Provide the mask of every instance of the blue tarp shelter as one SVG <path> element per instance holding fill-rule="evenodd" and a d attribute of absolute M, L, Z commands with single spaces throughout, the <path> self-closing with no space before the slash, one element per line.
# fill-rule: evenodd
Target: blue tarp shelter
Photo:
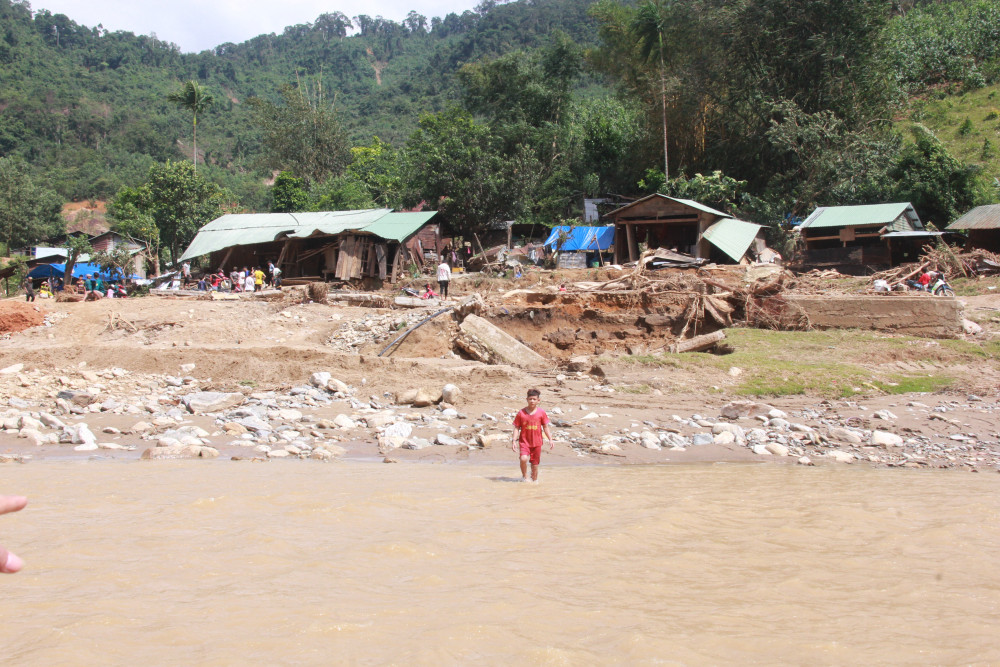
<path fill-rule="evenodd" d="M 42 264 L 35 267 L 27 274 L 29 278 L 38 279 L 53 277 L 63 278 L 65 274 L 65 264 Z M 88 275 L 101 274 L 102 277 L 107 277 L 107 273 L 103 271 L 99 265 L 90 263 L 75 263 L 73 269 L 72 278 L 80 278 Z M 131 279 L 137 279 L 140 277 L 134 274 Z"/>
<path fill-rule="evenodd" d="M 575 227 L 565 226 L 557 226 L 552 228 L 552 232 L 543 245 L 555 249 L 558 243 L 560 234 L 569 234 L 566 242 L 561 246 L 561 251 L 568 252 L 607 250 L 614 246 L 614 226 L 599 227 L 579 226 Z"/>

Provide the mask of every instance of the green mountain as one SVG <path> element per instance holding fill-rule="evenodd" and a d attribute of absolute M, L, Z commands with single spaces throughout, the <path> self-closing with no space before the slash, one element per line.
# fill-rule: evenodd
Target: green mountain
<path fill-rule="evenodd" d="M 352 21 L 341 14 L 324 14 L 311 24 L 289 26 L 280 34 L 261 35 L 240 44 L 226 43 L 198 54 L 184 54 L 175 46 L 152 37 L 79 25 L 63 15 L 31 10 L 27 1 L 0 0 L 0 156 L 19 156 L 46 175 L 52 187 L 68 199 L 108 198 L 124 185 L 140 183 L 153 162 L 192 156 L 190 116 L 165 99 L 182 81 L 193 80 L 206 88 L 216 102 L 198 121 L 198 158 L 209 166 L 204 173 L 245 197 L 255 198 L 254 160 L 259 146 L 245 101 L 252 96 L 278 101 L 281 86 L 299 83 L 334 104 L 352 143 L 369 144 L 374 135 L 397 146 L 413 131 L 421 113 L 440 111 L 458 99 L 454 74 L 463 64 L 518 49 L 538 47 L 557 29 L 584 45 L 595 40 L 595 21 L 587 16 L 588 0 L 527 0 L 501 5 L 486 1 L 475 11 L 428 19 L 413 12 L 403 23 L 361 15 Z M 357 25 L 358 34 L 346 36 L 349 24 Z"/>

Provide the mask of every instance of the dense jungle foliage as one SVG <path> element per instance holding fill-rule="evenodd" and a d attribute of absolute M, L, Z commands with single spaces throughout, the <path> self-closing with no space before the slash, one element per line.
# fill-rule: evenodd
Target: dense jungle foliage
<path fill-rule="evenodd" d="M 930 104 L 953 95 L 968 95 L 1000 81 L 1000 0 L 684 0 L 519 0 L 505 4 L 484 0 L 475 10 L 429 19 L 412 11 L 402 23 L 365 15 L 323 14 L 313 22 L 194 54 L 156 38 L 83 26 L 22 1 L 0 0 L 0 172 L 13 175 L 0 183 L 0 213 L 6 243 L 32 243 L 60 226 L 54 200 L 108 199 L 117 225 L 144 231 L 173 256 L 203 220 L 221 211 L 313 210 L 375 206 L 435 208 L 455 233 L 474 232 L 504 219 L 553 225 L 580 215 L 583 196 L 638 195 L 654 191 L 694 198 L 778 230 L 784 221 L 807 214 L 813 206 L 912 200 L 923 218 L 943 226 L 973 205 L 998 200 L 995 152 L 987 135 L 980 155 L 952 156 L 942 136 L 921 125 Z M 178 186 L 206 194 L 183 224 L 167 221 L 164 205 Z"/>

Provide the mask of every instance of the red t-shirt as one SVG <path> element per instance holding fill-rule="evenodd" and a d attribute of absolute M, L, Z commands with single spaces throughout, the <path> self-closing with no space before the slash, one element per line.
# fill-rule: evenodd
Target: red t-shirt
<path fill-rule="evenodd" d="M 527 414 L 523 408 L 517 414 L 513 422 L 514 426 L 520 429 L 519 444 L 526 444 L 530 447 L 541 447 L 543 443 L 543 437 L 542 426 L 549 423 L 549 419 L 544 410 L 540 408 L 536 408 L 532 414 Z"/>

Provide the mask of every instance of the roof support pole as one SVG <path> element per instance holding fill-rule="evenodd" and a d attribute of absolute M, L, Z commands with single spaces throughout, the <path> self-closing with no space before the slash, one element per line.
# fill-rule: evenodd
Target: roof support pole
<path fill-rule="evenodd" d="M 293 239 L 286 239 L 278 258 L 276 264 L 280 269 L 282 266 L 282 264 L 291 245 Z"/>
<path fill-rule="evenodd" d="M 629 261 L 633 262 L 638 260 L 638 247 L 635 240 L 634 225 L 627 223 L 626 226 L 626 230 L 627 244 L 629 256 Z"/>

